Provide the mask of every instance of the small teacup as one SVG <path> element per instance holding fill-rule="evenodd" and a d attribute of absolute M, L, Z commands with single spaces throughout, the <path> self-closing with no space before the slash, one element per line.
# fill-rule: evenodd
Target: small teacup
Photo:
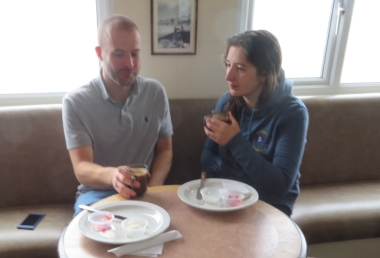
<path fill-rule="evenodd" d="M 212 113 L 211 116 L 216 119 L 220 120 L 229 124 L 231 124 L 231 121 L 229 117 L 229 113 L 224 111 L 219 111 L 221 112 L 213 110 L 212 109 Z"/>
<path fill-rule="evenodd" d="M 140 196 L 146 192 L 148 184 L 148 180 L 149 176 L 148 167 L 144 164 L 131 164 L 126 166 L 128 171 L 132 174 L 131 180 L 132 180 L 131 188 L 136 192 L 137 196 Z M 140 183 L 140 187 L 136 188 L 135 186 L 134 188 L 134 181 L 138 181 Z"/>
<path fill-rule="evenodd" d="M 231 121 L 229 117 L 229 113 L 224 111 L 218 111 L 212 110 L 212 113 L 210 114 L 205 115 L 204 118 L 203 122 L 205 127 L 209 130 L 211 130 L 207 127 L 206 122 L 206 118 L 209 117 L 214 118 L 227 123 L 230 124 L 231 124 Z"/>

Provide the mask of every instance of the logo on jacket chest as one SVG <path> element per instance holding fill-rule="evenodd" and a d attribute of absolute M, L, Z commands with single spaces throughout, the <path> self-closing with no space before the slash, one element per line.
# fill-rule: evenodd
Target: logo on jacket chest
<path fill-rule="evenodd" d="M 256 132 L 254 136 L 253 143 L 253 148 L 258 152 L 262 152 L 266 150 L 267 148 L 267 142 L 268 134 L 266 131 L 262 130 L 261 130 L 257 132 Z"/>

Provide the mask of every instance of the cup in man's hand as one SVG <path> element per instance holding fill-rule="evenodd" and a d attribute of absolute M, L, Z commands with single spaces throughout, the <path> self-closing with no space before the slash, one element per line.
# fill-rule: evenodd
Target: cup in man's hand
<path fill-rule="evenodd" d="M 149 176 L 148 167 L 144 164 L 131 164 L 126 166 L 128 171 L 132 174 L 131 181 L 132 179 L 131 189 L 135 191 L 138 197 L 139 196 L 140 196 L 146 192 L 148 184 L 148 180 Z M 140 185 L 139 187 L 134 187 L 135 181 L 139 181 Z"/>

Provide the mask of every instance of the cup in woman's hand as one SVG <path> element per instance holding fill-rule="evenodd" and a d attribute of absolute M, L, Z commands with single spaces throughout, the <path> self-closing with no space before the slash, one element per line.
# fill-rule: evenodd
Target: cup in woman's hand
<path fill-rule="evenodd" d="M 132 174 L 131 181 L 132 181 L 131 188 L 136 192 L 137 196 L 140 196 L 146 192 L 148 184 L 148 180 L 149 176 L 148 167 L 144 164 L 129 164 L 131 165 L 127 165 L 127 170 Z M 134 187 L 135 181 L 139 181 L 140 185 L 139 187 Z"/>
<path fill-rule="evenodd" d="M 204 118 L 203 122 L 205 127 L 209 130 L 211 130 L 207 127 L 206 122 L 206 118 L 210 117 L 211 118 L 217 119 L 221 121 L 225 122 L 229 124 L 231 124 L 231 121 L 229 117 L 229 113 L 227 112 L 222 111 L 218 111 L 212 110 L 212 113 L 204 116 Z"/>
<path fill-rule="evenodd" d="M 212 110 L 212 112 L 211 116 L 216 119 L 220 120 L 229 124 L 231 124 L 231 121 L 229 117 L 229 113 L 224 111 L 218 111 Z"/>
<path fill-rule="evenodd" d="M 228 112 L 222 111 L 218 112 L 218 111 L 213 110 L 211 114 L 205 115 L 203 119 L 203 124 L 208 130 L 208 127 L 206 125 L 206 119 L 207 117 L 211 117 L 227 123 L 227 124 L 231 124 L 231 122 L 230 117 Z"/>

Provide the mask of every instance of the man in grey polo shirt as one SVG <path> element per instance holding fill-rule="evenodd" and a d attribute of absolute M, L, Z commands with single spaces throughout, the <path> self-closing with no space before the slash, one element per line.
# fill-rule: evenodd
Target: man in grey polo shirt
<path fill-rule="evenodd" d="M 128 199 L 137 195 L 131 188 L 131 173 L 127 170 L 125 164 L 142 163 L 147 164 L 151 174 L 149 186 L 162 185 L 170 169 L 172 157 L 172 127 L 167 96 L 164 87 L 157 80 L 145 78 L 138 76 L 140 65 L 140 36 L 139 31 L 135 23 L 127 17 L 120 15 L 115 15 L 106 19 L 100 26 L 98 30 L 98 37 L 99 45 L 95 49 L 98 57 L 102 64 L 100 76 L 94 79 L 88 84 L 67 94 L 63 99 L 63 121 L 66 143 L 77 179 L 81 183 L 78 189 L 74 215 L 80 211 L 78 204 L 90 204 L 108 196 L 117 193 Z M 134 181 L 134 186 L 139 187 L 138 182 Z"/>

